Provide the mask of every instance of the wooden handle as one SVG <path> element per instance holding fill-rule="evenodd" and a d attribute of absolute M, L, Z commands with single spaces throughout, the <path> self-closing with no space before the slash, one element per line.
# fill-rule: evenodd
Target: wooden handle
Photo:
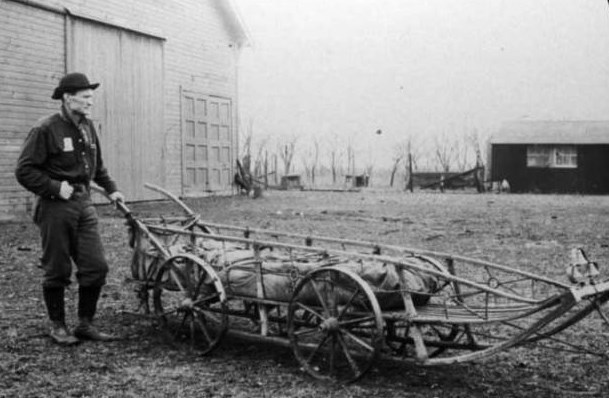
<path fill-rule="evenodd" d="M 196 213 L 191 209 L 183 202 L 176 196 L 170 192 L 158 186 L 148 183 L 143 184 L 147 188 L 162 194 L 170 199 L 180 206 L 187 214 L 187 215 L 192 216 Z"/>
<path fill-rule="evenodd" d="M 130 210 L 123 201 L 113 201 L 109 196 L 105 190 L 95 185 L 90 185 L 91 190 L 100 194 L 107 198 L 119 211 L 124 214 L 126 218 L 131 216 L 131 212 Z"/>

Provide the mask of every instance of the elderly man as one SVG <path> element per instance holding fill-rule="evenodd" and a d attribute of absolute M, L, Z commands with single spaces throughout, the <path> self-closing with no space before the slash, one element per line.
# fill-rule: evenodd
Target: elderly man
<path fill-rule="evenodd" d="M 105 283 L 108 270 L 98 229 L 98 217 L 90 197 L 90 182 L 94 181 L 105 190 L 113 201 L 125 200 L 103 165 L 99 140 L 93 124 L 90 119 L 93 92 L 100 84 L 91 84 L 83 73 L 70 73 L 62 78 L 51 98 L 62 101 L 60 111 L 37 122 L 25 140 L 15 173 L 20 184 L 37 195 L 34 210 L 34 221 L 40 230 L 42 244 L 43 294 L 51 324 L 49 336 L 57 343 L 67 345 L 78 343 L 80 339 L 103 341 L 112 339 L 111 335 L 100 332 L 92 323 L 102 287 Z M 72 262 L 77 266 L 76 278 L 79 284 L 78 323 L 73 335 L 69 333 L 65 323 L 64 292 L 70 281 L 72 270 Z"/>

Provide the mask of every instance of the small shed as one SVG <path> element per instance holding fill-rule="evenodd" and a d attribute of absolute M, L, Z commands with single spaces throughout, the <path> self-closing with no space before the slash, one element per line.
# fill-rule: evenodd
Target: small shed
<path fill-rule="evenodd" d="M 354 187 L 368 187 L 369 183 L 369 176 L 365 174 L 360 174 L 362 175 L 345 175 L 345 182 L 347 185 L 351 185 Z"/>
<path fill-rule="evenodd" d="M 288 190 L 302 190 L 303 188 L 301 181 L 301 176 L 297 174 L 294 174 L 290 175 L 285 175 L 281 177 L 281 189 Z"/>
<path fill-rule="evenodd" d="M 501 127 L 489 140 L 489 157 L 490 175 L 488 179 L 492 181 L 508 180 L 512 192 L 569 193 L 609 194 L 609 121 L 512 121 L 504 123 Z"/>

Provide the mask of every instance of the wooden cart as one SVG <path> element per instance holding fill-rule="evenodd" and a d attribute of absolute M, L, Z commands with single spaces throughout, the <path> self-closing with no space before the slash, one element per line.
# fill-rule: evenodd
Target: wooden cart
<path fill-rule="evenodd" d="M 485 358 L 510 348 L 543 340 L 561 343 L 577 349 L 571 342 L 561 340 L 555 335 L 595 311 L 609 324 L 601 307 L 609 298 L 609 281 L 600 281 L 596 267 L 578 252 L 579 258 L 568 268 L 575 283 L 565 283 L 502 265 L 455 255 L 382 244 L 241 227 L 205 222 L 174 195 L 158 187 L 147 184 L 149 188 L 161 193 L 179 205 L 186 214 L 181 217 L 138 218 L 122 203 L 116 204 L 128 220 L 133 254 L 131 268 L 134 279 L 140 284 L 141 307 L 157 320 L 172 342 L 206 354 L 218 346 L 227 332 L 245 338 L 268 341 L 291 347 L 297 360 L 305 371 L 316 378 L 347 382 L 360 378 L 377 359 L 396 360 L 426 366 L 451 364 Z"/>

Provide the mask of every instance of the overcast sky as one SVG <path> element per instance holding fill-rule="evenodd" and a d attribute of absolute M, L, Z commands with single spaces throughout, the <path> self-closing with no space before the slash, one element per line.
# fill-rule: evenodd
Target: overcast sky
<path fill-rule="evenodd" d="M 281 0 L 235 0 L 251 38 L 250 46 L 243 50 L 240 60 L 240 113 L 243 129 L 253 120 L 254 136 L 278 138 L 294 136 L 350 139 L 363 151 L 373 146 L 375 161 L 389 158 L 393 148 L 410 133 L 422 139 L 447 134 L 458 134 L 476 129 L 483 135 L 490 133 L 503 121 L 514 119 L 575 120 L 580 119 L 609 120 L 609 6 L 606 0 Z M 374 134 L 380 128 L 384 134 Z"/>

